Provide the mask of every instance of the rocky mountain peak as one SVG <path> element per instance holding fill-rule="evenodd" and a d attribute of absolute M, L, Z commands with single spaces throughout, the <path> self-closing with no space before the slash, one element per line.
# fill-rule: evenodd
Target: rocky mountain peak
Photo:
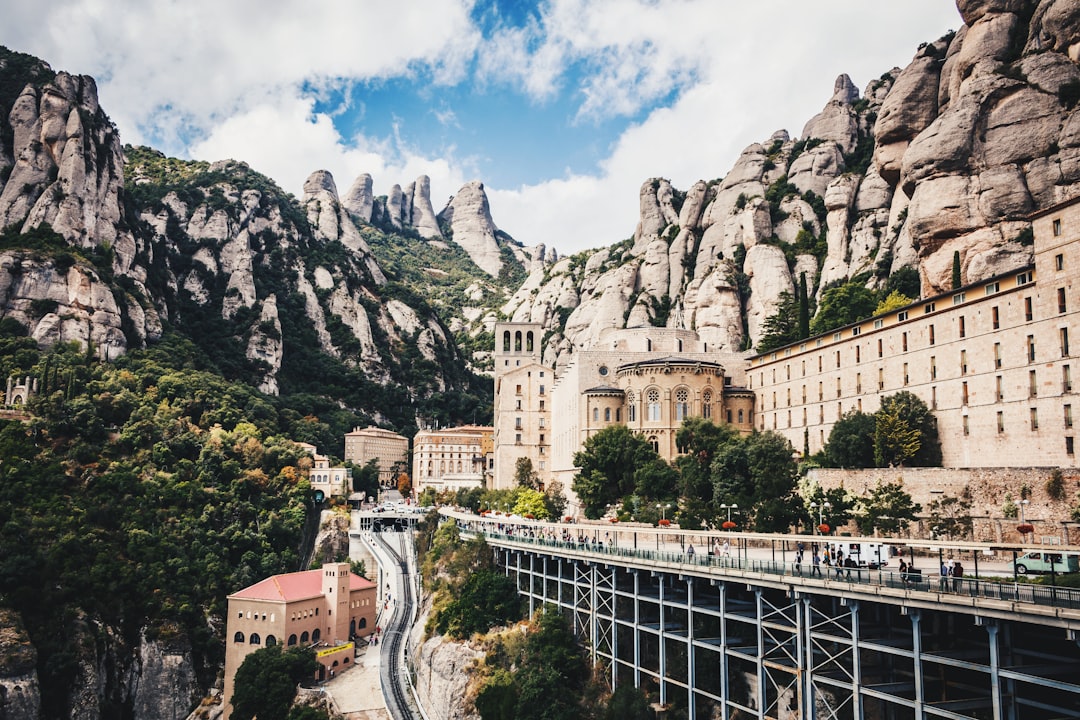
<path fill-rule="evenodd" d="M 496 240 L 497 229 L 491 216 L 488 199 L 482 181 L 472 181 L 465 184 L 439 214 L 438 219 L 450 227 L 453 241 L 465 249 L 476 265 L 491 276 L 497 276 L 503 265 L 500 249 Z"/>

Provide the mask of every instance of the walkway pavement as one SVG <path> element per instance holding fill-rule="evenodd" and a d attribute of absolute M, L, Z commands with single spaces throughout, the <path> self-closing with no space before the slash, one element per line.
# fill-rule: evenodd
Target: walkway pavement
<path fill-rule="evenodd" d="M 352 668 L 341 673 L 324 685 L 326 692 L 331 695 L 338 709 L 347 720 L 393 720 L 386 707 L 381 688 L 380 677 L 380 646 L 365 646 L 359 653 Z"/>

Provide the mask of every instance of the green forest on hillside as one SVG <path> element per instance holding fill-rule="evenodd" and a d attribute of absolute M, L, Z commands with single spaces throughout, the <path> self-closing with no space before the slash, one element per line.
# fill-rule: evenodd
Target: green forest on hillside
<path fill-rule="evenodd" d="M 134 644 L 143 628 L 149 637 L 190 639 L 202 686 L 209 686 L 221 663 L 223 650 L 210 619 L 223 615 L 226 595 L 271 574 L 299 570 L 305 526 L 313 508 L 309 484 L 297 466 L 302 453 L 292 441 L 321 442 L 328 428 L 318 417 L 304 416 L 243 385 L 195 367 L 198 350 L 182 339 L 170 338 L 150 350 L 136 351 L 105 365 L 70 343 L 44 352 L 9 319 L 0 321 L 0 372 L 5 377 L 30 375 L 39 378 L 39 392 L 28 402 L 29 421 L 0 421 L 0 605 L 19 611 L 37 652 L 44 717 L 64 717 L 85 648 L 102 640 L 96 619 L 119 631 L 127 644 Z"/>

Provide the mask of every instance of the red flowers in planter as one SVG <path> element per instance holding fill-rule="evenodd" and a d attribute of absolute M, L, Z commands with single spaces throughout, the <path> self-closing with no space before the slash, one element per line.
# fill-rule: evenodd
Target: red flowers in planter
<path fill-rule="evenodd" d="M 828 524 L 822 522 L 818 527 L 819 532 L 823 534 L 828 534 L 831 528 Z"/>
<path fill-rule="evenodd" d="M 572 523 L 573 521 L 573 517 L 571 516 L 566 516 L 562 519 L 564 523 Z"/>
<path fill-rule="evenodd" d="M 658 521 L 658 525 L 663 527 L 667 527 L 671 525 L 671 521 L 665 518 Z"/>
<path fill-rule="evenodd" d="M 736 528 L 737 524 L 733 521 L 728 520 L 722 523 L 722 528 L 725 530 L 732 530 Z"/>
<path fill-rule="evenodd" d="M 1024 535 L 1034 532 L 1034 526 L 1029 523 L 1024 523 L 1017 526 L 1017 531 Z"/>
<path fill-rule="evenodd" d="M 616 517 L 612 517 L 608 520 L 612 523 L 618 523 L 619 521 L 620 520 Z"/>
<path fill-rule="evenodd" d="M 535 519 L 535 515 L 531 513 L 528 513 L 523 516 L 527 519 Z"/>

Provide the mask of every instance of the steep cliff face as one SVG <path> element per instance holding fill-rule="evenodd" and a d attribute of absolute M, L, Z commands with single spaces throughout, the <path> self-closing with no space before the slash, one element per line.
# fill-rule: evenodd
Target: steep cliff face
<path fill-rule="evenodd" d="M 810 301 L 830 285 L 854 280 L 875 289 L 901 268 L 917 269 L 923 296 L 950 289 L 953 253 L 959 253 L 964 284 L 1030 263 L 1029 213 L 1080 193 L 1080 3 L 1075 0 L 962 0 L 957 4 L 965 24 L 958 32 L 921 46 L 907 68 L 887 71 L 860 93 L 847 76 L 839 77 L 823 110 L 807 122 L 798 141 L 781 131 L 745 149 L 729 172 L 719 181 L 697 183 L 684 192 L 659 177 L 641 185 L 639 226 L 629 241 L 537 269 L 502 310 L 516 321 L 542 322 L 552 333 L 545 358 L 553 362 L 570 350 L 595 343 L 602 328 L 651 324 L 696 329 L 711 348 L 733 350 L 753 348 L 762 337 L 764 321 L 776 312 L 782 293 L 794 293 L 800 275 L 808 279 Z"/>
<path fill-rule="evenodd" d="M 17 613 L 7 608 L 0 608 L 0 718 L 7 720 L 38 720 L 41 704 L 40 691 L 36 667 L 37 653 Z"/>

